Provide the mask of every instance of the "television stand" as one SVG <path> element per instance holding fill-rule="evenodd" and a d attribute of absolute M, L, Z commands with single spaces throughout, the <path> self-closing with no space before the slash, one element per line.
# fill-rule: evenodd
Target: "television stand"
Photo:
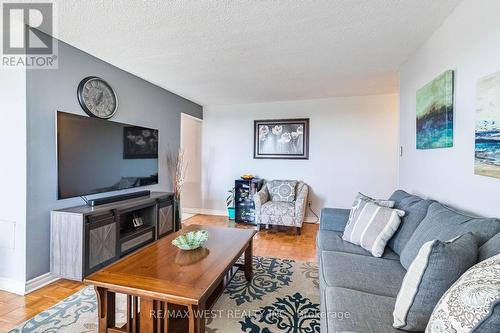
<path fill-rule="evenodd" d="M 120 201 L 147 196 L 151 195 L 151 191 L 147 190 L 143 190 L 145 191 L 141 191 L 129 193 L 118 195 L 88 200 L 88 205 L 92 207 L 104 204 L 107 204 Z"/>
<path fill-rule="evenodd" d="M 81 281 L 88 275 L 98 270 L 168 234 L 175 231 L 174 216 L 174 198 L 172 193 L 162 192 L 152 192 L 148 195 L 92 207 L 85 205 L 59 210 L 51 211 L 51 274 L 63 278 Z M 134 218 L 140 218 L 141 224 L 133 225 Z"/>

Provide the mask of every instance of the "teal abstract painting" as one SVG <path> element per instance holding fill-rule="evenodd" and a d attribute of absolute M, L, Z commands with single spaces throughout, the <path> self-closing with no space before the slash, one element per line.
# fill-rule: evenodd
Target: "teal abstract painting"
<path fill-rule="evenodd" d="M 433 80 L 417 91 L 416 104 L 416 135 L 417 149 L 424 149 L 447 148 L 453 146 L 453 123 L 454 77 L 454 71 L 448 70 Z"/>
<path fill-rule="evenodd" d="M 475 133 L 475 174 L 492 177 L 500 178 L 500 72 L 498 72 L 480 79 L 477 84 L 476 118 Z"/>

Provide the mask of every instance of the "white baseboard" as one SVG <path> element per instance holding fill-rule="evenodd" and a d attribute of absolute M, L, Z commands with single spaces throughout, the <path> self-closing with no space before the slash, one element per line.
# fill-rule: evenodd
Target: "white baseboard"
<path fill-rule="evenodd" d="M 30 293 L 47 285 L 60 279 L 58 277 L 54 275 L 53 275 L 49 272 L 30 280 L 26 282 L 25 294 L 26 294 Z"/>
<path fill-rule="evenodd" d="M 219 216 L 228 216 L 228 214 L 226 210 L 215 210 L 209 209 L 191 208 L 183 208 L 183 213 L 192 214 L 214 215 Z"/>
<path fill-rule="evenodd" d="M 228 216 L 227 210 L 220 210 L 204 209 L 200 209 L 201 213 L 199 214 L 209 215 L 226 216 Z"/>
<path fill-rule="evenodd" d="M 11 279 L 0 277 L 0 290 L 1 290 L 16 294 L 21 296 L 25 294 L 25 283 Z"/>
<path fill-rule="evenodd" d="M 214 210 L 210 209 L 190 208 L 184 208 L 182 209 L 183 213 L 192 214 L 215 215 L 218 216 L 228 216 L 227 210 Z M 319 222 L 318 218 L 314 217 L 315 216 L 309 217 L 305 217 L 304 222 L 307 223 L 317 223 Z"/>
<path fill-rule="evenodd" d="M 50 272 L 30 280 L 25 283 L 23 282 L 5 278 L 0 277 L 0 290 L 2 290 L 23 296 L 43 287 L 53 282 L 58 280 L 59 278 L 53 275 Z"/>
<path fill-rule="evenodd" d="M 319 223 L 319 219 L 317 217 L 313 216 L 307 216 L 306 218 L 305 216 L 304 222 L 306 223 L 310 223 L 315 224 Z"/>
<path fill-rule="evenodd" d="M 189 214 L 201 214 L 199 213 L 200 209 L 194 208 L 184 208 L 183 206 L 182 211 L 182 213 Z"/>

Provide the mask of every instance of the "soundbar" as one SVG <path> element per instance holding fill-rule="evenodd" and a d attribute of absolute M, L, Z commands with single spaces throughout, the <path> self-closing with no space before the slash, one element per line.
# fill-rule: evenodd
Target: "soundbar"
<path fill-rule="evenodd" d="M 113 196 L 100 198 L 88 200 L 87 204 L 92 207 L 96 206 L 115 202 L 120 201 L 141 197 L 148 196 L 151 194 L 151 191 L 147 190 L 143 191 L 141 191 Z"/>

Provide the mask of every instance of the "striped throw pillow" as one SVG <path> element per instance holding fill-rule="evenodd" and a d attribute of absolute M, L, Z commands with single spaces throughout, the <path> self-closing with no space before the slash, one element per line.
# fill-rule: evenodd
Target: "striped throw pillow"
<path fill-rule="evenodd" d="M 348 223 L 351 222 L 356 212 L 363 209 L 364 205 L 369 202 L 375 203 L 378 205 L 390 208 L 394 208 L 395 202 L 390 200 L 379 199 L 375 199 L 358 192 L 358 195 L 356 196 L 351 208 Z"/>
<path fill-rule="evenodd" d="M 346 241 L 359 245 L 371 253 L 374 257 L 381 257 L 385 249 L 386 244 L 397 230 L 401 221 L 401 217 L 405 215 L 404 211 L 381 206 L 373 202 L 363 202 L 362 208 L 358 209 L 353 213 L 352 220 L 348 221 L 342 238 Z"/>

